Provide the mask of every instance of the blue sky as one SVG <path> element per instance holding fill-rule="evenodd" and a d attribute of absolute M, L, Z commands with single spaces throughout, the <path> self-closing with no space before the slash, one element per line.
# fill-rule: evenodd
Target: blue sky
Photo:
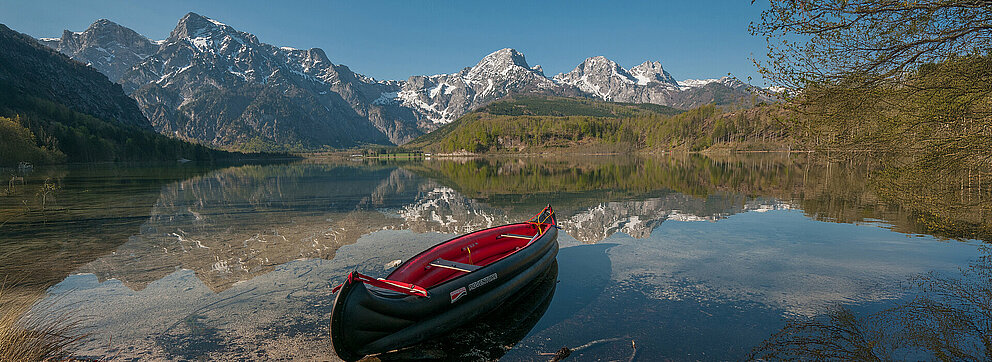
<path fill-rule="evenodd" d="M 752 76 L 754 84 L 764 84 L 749 58 L 765 54 L 764 41 L 747 34 L 748 23 L 758 19 L 763 3 L 752 5 L 749 0 L 726 1 L 416 1 L 304 1 L 282 0 L 204 1 L 173 0 L 167 1 L 124 0 L 0 0 L 0 21 L 15 30 L 37 37 L 57 37 L 65 29 L 81 31 L 98 18 L 108 18 L 155 40 L 165 38 L 184 14 L 192 11 L 256 35 L 263 43 L 300 48 L 323 48 L 333 63 L 346 64 L 355 71 L 380 79 L 405 79 L 410 75 L 450 73 L 475 64 L 480 58 L 497 49 L 511 47 L 523 53 L 530 65 L 541 64 L 548 76 L 570 70 L 587 57 L 603 55 L 628 68 L 647 60 L 658 60 L 677 79 L 716 78 L 730 73 L 743 79 Z"/>

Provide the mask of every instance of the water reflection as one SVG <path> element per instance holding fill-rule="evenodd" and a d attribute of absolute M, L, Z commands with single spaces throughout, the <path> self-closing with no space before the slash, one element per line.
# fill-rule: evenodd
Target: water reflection
<path fill-rule="evenodd" d="M 390 207 L 388 194 L 401 195 L 416 191 L 415 185 L 410 185 L 410 173 L 397 169 L 361 169 L 320 165 L 281 165 L 277 166 L 251 166 L 225 169 L 164 187 L 151 212 L 151 216 L 135 235 L 111 254 L 98 259 L 81 268 L 78 272 L 95 274 L 100 280 L 117 279 L 133 290 L 141 290 L 148 284 L 180 269 L 192 270 L 214 292 L 225 290 L 235 283 L 272 271 L 276 266 L 301 258 L 332 259 L 338 248 L 376 230 L 397 229 L 402 220 L 375 211 L 374 207 Z"/>
<path fill-rule="evenodd" d="M 94 274 L 77 274 L 70 276 L 49 291 L 60 304 L 72 306 L 89 317 L 91 329 L 97 332 L 85 347 L 81 357 L 117 356 L 126 359 L 309 359 L 320 360 L 335 359 L 327 331 L 333 299 L 329 289 L 348 272 L 354 270 L 373 275 L 384 275 L 388 263 L 393 260 L 405 258 L 438 242 L 437 234 L 419 234 L 408 231 L 381 230 L 363 236 L 353 243 L 337 249 L 333 260 L 317 259 L 298 259 L 276 266 L 270 272 L 231 284 L 227 289 L 215 292 L 202 281 L 196 271 L 182 268 L 148 284 L 136 292 L 117 279 L 100 282 Z"/>
<path fill-rule="evenodd" d="M 843 306 L 833 308 L 820 317 L 792 320 L 751 352 L 749 359 L 784 360 L 806 359 L 867 360 L 992 360 L 992 254 L 992 250 L 985 248 L 982 256 L 955 276 L 929 273 L 914 279 L 910 287 L 913 292 L 908 300 L 874 313 L 857 313 Z"/>
<path fill-rule="evenodd" d="M 698 155 L 672 155 L 652 157 L 589 157 L 579 158 L 473 159 L 460 162 L 436 161 L 404 166 L 415 172 L 450 185 L 460 193 L 504 209 L 516 210 L 549 198 L 557 199 L 561 210 L 575 211 L 608 201 L 644 200 L 667 190 L 701 199 L 736 197 L 740 199 L 710 207 L 685 210 L 688 215 L 718 217 L 746 210 L 741 204 L 755 200 L 778 201 L 777 207 L 800 208 L 807 215 L 818 220 L 848 223 L 874 223 L 881 220 L 885 226 L 904 233 L 925 234 L 948 238 L 992 240 L 992 187 L 982 187 L 971 181 L 958 192 L 936 194 L 902 179 L 894 179 L 884 166 L 870 160 L 835 161 L 808 154 L 770 154 L 715 157 L 711 158 Z M 958 176 L 966 181 L 971 178 L 959 175 L 943 175 L 938 184 Z M 751 205 L 759 211 L 767 205 Z"/>
<path fill-rule="evenodd" d="M 419 177 L 405 168 L 375 167 L 371 168 L 316 164 L 248 166 L 223 169 L 163 187 L 147 221 L 115 251 L 80 268 L 78 272 L 95 274 L 99 280 L 117 279 L 133 290 L 141 290 L 149 283 L 180 269 L 192 270 L 213 292 L 225 290 L 235 283 L 272 271 L 274 267 L 299 258 L 333 259 L 337 249 L 377 230 L 410 230 L 420 233 L 461 234 L 526 218 L 533 210 L 521 206 L 497 207 L 470 198 L 432 179 Z M 572 201 L 571 214 L 563 214 L 561 224 L 566 233 L 582 242 L 599 242 L 618 232 L 644 239 L 665 220 L 690 221 L 714 221 L 742 211 L 788 209 L 789 205 L 773 199 L 750 199 L 742 195 L 725 194 L 697 197 L 660 189 L 643 191 L 635 196 L 642 199 L 600 202 L 588 207 L 575 207 L 574 200 L 603 200 L 594 195 L 575 194 L 549 197 L 552 201 Z"/>
<path fill-rule="evenodd" d="M 25 171 L 0 168 L 0 180 L 4 181 L 0 188 L 0 278 L 7 278 L 8 293 L 33 295 L 57 283 L 84 264 L 112 251 L 149 220 L 150 210 L 159 198 L 163 186 L 207 172 L 209 168 L 193 165 L 183 167 L 155 165 L 148 165 L 128 167 L 113 165 L 76 165 L 65 167 L 39 167 Z"/>
<path fill-rule="evenodd" d="M 830 162 L 805 156 L 774 155 L 720 159 L 692 156 L 486 159 L 392 163 L 303 163 L 200 170 L 181 179 L 142 186 L 143 194 L 120 185 L 142 184 L 127 174 L 104 173 L 108 186 L 87 197 L 102 202 L 87 204 L 120 224 L 51 229 L 42 222 L 0 231 L 20 238 L 18 242 L 109 237 L 104 247 L 86 253 L 61 255 L 72 268 L 61 272 L 60 283 L 50 290 L 55 299 L 91 317 L 96 338 L 86 346 L 84 356 L 175 359 L 220 358 L 286 358 L 333 359 L 326 329 L 332 296 L 329 288 L 350 270 L 385 276 L 390 265 L 454 235 L 528 218 L 550 201 L 561 215 L 560 283 L 544 313 L 525 336 L 468 333 L 447 343 L 394 356 L 401 359 L 445 353 L 546 361 L 545 353 L 594 343 L 576 353 L 583 358 L 627 359 L 634 340 L 639 354 L 675 359 L 738 359 L 786 324 L 782 317 L 817 318 L 841 303 L 859 314 L 870 308 L 891 307 L 916 294 L 899 286 L 915 274 L 952 271 L 977 257 L 974 242 L 946 242 L 939 239 L 963 236 L 945 227 L 939 233 L 919 222 L 918 209 L 875 193 L 872 165 Z M 69 195 L 86 195 L 65 176 L 63 190 L 53 194 L 64 209 L 85 210 L 86 203 Z M 134 193 L 147 202 L 123 212 L 113 200 Z M 29 259 L 32 247 L 2 246 Z M 479 349 L 464 349 L 461 341 L 472 341 Z"/>

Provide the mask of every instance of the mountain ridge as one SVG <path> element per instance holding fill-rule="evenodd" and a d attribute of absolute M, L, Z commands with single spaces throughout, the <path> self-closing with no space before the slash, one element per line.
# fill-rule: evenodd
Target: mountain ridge
<path fill-rule="evenodd" d="M 135 32 L 102 18 L 81 33 L 65 32 L 58 41 L 48 37 L 41 42 L 113 76 L 136 101 L 158 132 L 219 147 L 233 148 L 255 141 L 273 145 L 294 143 L 302 149 L 351 147 L 367 143 L 403 144 L 486 104 L 510 95 L 532 93 L 544 95 L 593 98 L 615 102 L 650 103 L 686 109 L 709 103 L 744 104 L 770 99 L 749 87 L 732 87 L 728 82 L 680 83 L 656 61 L 646 61 L 627 70 L 603 56 L 590 57 L 570 72 L 548 77 L 539 65 L 530 66 L 523 54 L 512 48 L 499 49 L 483 57 L 477 64 L 453 73 L 411 76 L 405 80 L 378 80 L 352 71 L 346 65 L 334 64 L 320 47 L 303 50 L 261 43 L 255 35 L 240 31 L 219 21 L 192 12 L 185 15 L 164 41 L 133 40 Z M 99 45 L 99 39 L 118 44 L 136 44 L 140 49 L 129 51 Z M 94 57 L 106 59 L 108 51 L 116 63 L 110 64 Z M 96 34 L 116 34 L 129 42 Z M 77 38 L 91 40 L 78 46 Z M 150 55 L 148 43 L 157 49 Z"/>
<path fill-rule="evenodd" d="M 105 75 L 58 52 L 53 52 L 49 49 L 35 42 L 29 37 L 0 24 L 0 39 L 4 56 L 0 58 L 0 83 L 5 91 L 56 102 L 67 101 L 71 110 L 145 130 L 152 130 L 151 126 L 134 101 L 124 95 L 119 84 L 112 83 Z"/>
<path fill-rule="evenodd" d="M 322 51 L 279 48 L 260 42 L 254 35 L 239 31 L 225 24 L 190 12 L 183 17 L 156 53 L 134 66 L 120 81 L 139 103 L 159 132 L 222 147 L 241 147 L 253 143 L 267 144 L 277 149 L 281 145 L 291 145 L 297 149 L 310 149 L 328 146 L 337 148 L 350 147 L 366 143 L 385 143 L 389 140 L 353 109 L 340 93 L 332 91 L 329 81 L 340 76 Z"/>
<path fill-rule="evenodd" d="M 168 160 L 173 162 L 178 159 L 209 161 L 218 158 L 231 158 L 239 155 L 216 150 L 170 138 L 154 132 L 150 123 L 141 112 L 135 100 L 125 95 L 120 85 L 112 82 L 106 76 L 92 67 L 85 65 L 39 43 L 29 36 L 14 31 L 0 23 L 0 165 L 7 166 L 25 162 L 47 163 Z"/>

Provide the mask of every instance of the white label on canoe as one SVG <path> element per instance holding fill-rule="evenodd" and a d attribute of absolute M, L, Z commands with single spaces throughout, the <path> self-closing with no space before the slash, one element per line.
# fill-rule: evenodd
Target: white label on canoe
<path fill-rule="evenodd" d="M 496 273 L 487 276 L 483 278 L 468 285 L 468 290 L 472 290 L 476 289 L 497 279 L 498 277 Z"/>
<path fill-rule="evenodd" d="M 453 303 L 455 302 L 467 294 L 467 291 L 465 287 L 462 287 L 450 293 L 450 302 Z"/>

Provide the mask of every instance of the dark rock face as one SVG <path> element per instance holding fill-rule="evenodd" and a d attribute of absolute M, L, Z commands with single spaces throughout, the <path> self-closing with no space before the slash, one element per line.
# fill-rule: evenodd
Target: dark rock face
<path fill-rule="evenodd" d="M 30 37 L 12 30 L 0 23 L 0 86 L 4 91 L 27 96 L 40 98 L 64 105 L 72 110 L 109 121 L 115 121 L 142 129 L 151 130 L 151 126 L 134 101 L 123 93 L 120 85 L 113 83 L 103 74 L 92 68 L 68 58 L 40 44 Z"/>

